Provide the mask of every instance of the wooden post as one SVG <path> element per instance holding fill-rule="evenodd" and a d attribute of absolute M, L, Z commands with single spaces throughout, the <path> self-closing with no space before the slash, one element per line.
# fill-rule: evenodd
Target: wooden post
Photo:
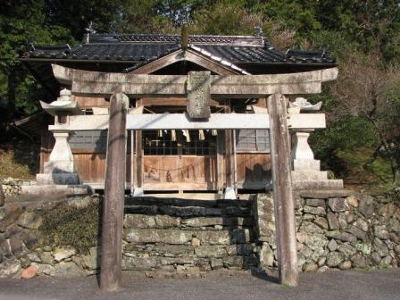
<path fill-rule="evenodd" d="M 140 130 L 135 130 L 134 133 L 135 138 L 134 139 L 135 159 L 134 166 L 135 164 L 134 177 L 134 187 L 133 196 L 143 196 L 143 158 L 144 160 L 143 154 L 142 135 L 142 131 Z M 143 107 L 144 103 L 143 99 L 137 99 L 135 104 L 137 108 L 139 107 Z"/>
<path fill-rule="evenodd" d="M 233 148 L 234 147 L 233 142 L 234 144 L 233 137 L 233 129 L 225 130 L 225 156 L 226 178 L 226 183 L 225 198 L 230 199 L 236 199 L 236 193 L 235 188 L 236 184 L 235 179 L 235 168 Z M 231 108 L 230 103 L 228 100 L 225 104 L 225 110 L 224 108 L 225 113 L 231 113 Z"/>
<path fill-rule="evenodd" d="M 132 196 L 134 193 L 134 187 L 135 189 L 134 180 L 135 176 L 134 173 L 135 169 L 134 156 L 134 130 L 130 130 L 130 192 Z"/>
<path fill-rule="evenodd" d="M 126 114 L 129 101 L 128 97 L 121 93 L 112 94 L 111 101 L 107 147 L 105 190 L 102 221 L 102 248 L 100 278 L 100 287 L 102 290 L 111 291 L 118 289 L 121 275 L 122 241 L 123 212 L 124 206 L 124 198 L 126 175 Z"/>
<path fill-rule="evenodd" d="M 142 195 L 143 191 L 143 157 L 142 136 L 142 131 L 137 129 L 136 134 L 136 139 L 135 143 L 136 151 L 136 178 L 135 191 L 136 189 L 135 195 L 140 196 Z"/>
<path fill-rule="evenodd" d="M 217 172 L 217 189 L 219 194 L 222 194 L 225 183 L 225 178 L 224 159 L 224 131 L 222 130 L 218 130 L 216 139 L 217 141 L 217 150 L 216 148 L 217 154 L 217 162 L 216 166 Z"/>
<path fill-rule="evenodd" d="M 276 222 L 276 236 L 278 255 L 278 262 L 280 282 L 285 285 L 292 286 L 298 286 L 298 280 L 297 258 L 296 239 L 296 233 L 294 207 L 291 179 L 290 154 L 289 134 L 287 120 L 286 102 L 284 96 L 280 94 L 275 94 L 268 97 L 268 104 L 270 128 L 271 149 L 273 180 L 273 188 L 274 210 Z"/>

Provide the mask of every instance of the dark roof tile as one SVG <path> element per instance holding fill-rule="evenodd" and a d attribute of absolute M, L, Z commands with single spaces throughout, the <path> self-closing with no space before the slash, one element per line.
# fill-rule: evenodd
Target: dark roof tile
<path fill-rule="evenodd" d="M 43 46 L 31 47 L 31 51 L 25 53 L 24 57 L 33 58 L 75 60 L 100 61 L 120 61 L 129 62 L 138 66 L 154 60 L 173 52 L 181 49 L 180 41 L 181 37 L 177 35 L 125 34 L 91 34 L 87 43 L 71 49 L 68 45 L 58 46 Z M 262 37 L 254 36 L 224 36 L 194 35 L 189 37 L 189 48 L 192 44 L 192 49 L 203 50 L 214 56 L 234 64 L 238 64 L 242 66 L 249 64 L 262 64 L 266 65 L 275 64 L 299 65 L 310 64 L 326 65 L 326 67 L 332 66 L 336 61 L 323 51 L 311 51 L 291 50 L 284 53 L 276 50 L 266 41 Z"/>
<path fill-rule="evenodd" d="M 113 42 L 146 43 L 166 43 L 181 44 L 181 35 L 151 34 L 95 34 L 89 36 L 89 43 L 108 43 Z M 210 45 L 210 44 L 217 45 L 230 45 L 253 46 L 264 46 L 264 40 L 262 37 L 254 36 L 244 36 L 200 35 L 189 35 L 189 43 L 197 45 L 205 44 Z"/>

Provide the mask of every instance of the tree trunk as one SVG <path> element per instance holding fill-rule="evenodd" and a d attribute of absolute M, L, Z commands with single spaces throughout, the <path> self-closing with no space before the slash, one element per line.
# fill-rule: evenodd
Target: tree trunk
<path fill-rule="evenodd" d="M 7 83 L 7 94 L 8 100 L 7 107 L 8 113 L 7 117 L 7 121 L 11 121 L 14 117 L 16 104 L 15 105 L 16 97 L 16 74 L 14 70 L 11 70 L 7 77 L 8 82 Z"/>

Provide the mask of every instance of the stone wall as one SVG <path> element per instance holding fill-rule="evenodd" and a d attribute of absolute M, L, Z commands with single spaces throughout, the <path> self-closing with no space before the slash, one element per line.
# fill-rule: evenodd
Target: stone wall
<path fill-rule="evenodd" d="M 127 203 L 124 224 L 123 270 L 137 270 L 148 271 L 149 276 L 153 276 L 152 272 L 159 270 L 165 273 L 184 273 L 188 275 L 193 275 L 212 270 L 223 268 L 235 269 L 248 268 L 258 265 L 255 253 L 256 246 L 252 229 L 254 222 L 251 213 L 251 207 L 252 201 L 228 200 L 193 200 L 142 198 Z"/>
<path fill-rule="evenodd" d="M 84 255 L 78 254 L 76 250 L 71 247 L 65 246 L 48 245 L 41 242 L 42 235 L 40 231 L 44 216 L 62 203 L 67 203 L 72 206 L 86 206 L 94 201 L 97 202 L 99 198 L 90 196 L 56 197 L 48 199 L 43 195 L 40 201 L 37 196 L 31 196 L 30 200 L 26 195 L 18 199 L 14 194 L 13 197 L 6 197 L 4 205 L 0 207 L 0 277 L 29 277 L 32 273 L 41 275 L 56 276 L 73 276 L 93 273 L 97 263 L 97 254 L 91 256 L 92 252 Z"/>
<path fill-rule="evenodd" d="M 143 198 L 127 199 L 125 205 L 122 270 L 135 271 L 150 277 L 161 276 L 180 276 L 187 277 L 200 276 L 205 272 L 218 269 L 251 269 L 255 271 L 277 267 L 272 198 L 266 194 L 260 194 L 247 200 L 195 200 Z M 352 194 L 347 191 L 310 191 L 296 193 L 296 210 L 299 268 L 304 271 L 325 271 L 331 269 L 370 268 L 397 267 L 400 260 L 400 214 L 399 195 L 383 196 L 373 196 L 362 194 Z M 7 199 L 0 209 L 0 277 L 29 277 L 34 275 L 59 276 L 72 276 L 93 274 L 98 271 L 100 258 L 99 241 L 94 240 L 87 252 L 67 245 L 47 245 L 41 241 L 41 227 L 44 216 L 61 204 L 82 208 L 94 202 L 99 203 L 99 196 L 75 196 L 48 200 Z M 92 220 L 96 225 L 99 220 Z"/>
<path fill-rule="evenodd" d="M 305 271 L 325 271 L 331 268 L 337 269 L 366 268 L 398 267 L 400 260 L 400 193 L 390 195 L 373 197 L 366 194 L 356 194 L 345 191 L 305 191 L 296 193 L 296 216 L 298 259 L 299 269 Z M 258 235 L 258 240 L 261 244 L 259 253 L 260 265 L 265 268 L 277 266 L 276 257 L 276 245 L 274 239 L 274 220 L 270 217 L 273 213 L 273 202 L 271 196 L 259 194 L 257 198 L 257 212 L 259 220 L 257 231 Z"/>

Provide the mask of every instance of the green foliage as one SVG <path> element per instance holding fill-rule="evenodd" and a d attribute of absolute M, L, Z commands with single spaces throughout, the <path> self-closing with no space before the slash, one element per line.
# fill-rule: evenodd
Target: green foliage
<path fill-rule="evenodd" d="M 359 149 L 348 150 L 350 149 L 340 150 L 336 150 L 336 158 L 344 164 L 346 168 L 341 172 L 343 172 L 342 176 L 346 176 L 347 180 L 352 182 L 365 183 L 369 183 L 392 182 L 392 176 L 390 163 L 386 161 L 381 157 L 379 157 L 371 162 L 371 158 L 373 154 L 373 148 L 357 148 Z"/>
<path fill-rule="evenodd" d="M 262 4 L 257 4 L 257 10 L 261 11 L 264 15 L 273 20 L 277 20 L 294 29 L 298 32 L 299 37 L 303 37 L 307 36 L 310 32 L 321 29 L 322 25 L 318 20 L 316 10 L 318 2 L 312 1 L 304 1 L 294 0 L 286 1 L 272 0 Z"/>
<path fill-rule="evenodd" d="M 51 210 L 43 212 L 43 222 L 39 229 L 42 241 L 44 245 L 63 246 L 71 246 L 81 253 L 88 253 L 89 249 L 95 246 L 99 237 L 99 228 L 100 208 L 98 202 L 91 202 L 88 206 L 81 208 L 74 207 L 67 204 L 62 204 Z"/>
<path fill-rule="evenodd" d="M 263 21 L 261 15 L 253 13 L 244 7 L 243 1 L 219 1 L 211 7 L 206 7 L 194 13 L 193 21 L 194 25 L 190 30 L 196 33 L 236 35 L 251 35 L 255 33 L 255 26 L 263 26 Z"/>
<path fill-rule="evenodd" d="M 329 126 L 329 128 L 317 131 L 310 137 L 310 141 L 318 150 L 317 154 L 321 154 L 323 152 L 329 152 L 328 148 L 339 149 L 355 149 L 359 147 L 372 147 L 378 144 L 378 140 L 373 127 L 369 122 L 361 118 L 348 116 L 336 121 Z"/>
<path fill-rule="evenodd" d="M 335 172 L 337 178 L 341 178 L 349 174 L 351 168 L 361 166 L 367 161 L 370 156 L 357 157 L 355 154 L 359 151 L 370 154 L 370 150 L 366 151 L 366 149 L 372 149 L 378 145 L 379 141 L 374 128 L 370 123 L 363 119 L 358 117 L 344 117 L 329 125 L 328 128 L 321 130 L 316 130 L 310 137 L 309 141 L 311 146 L 314 150 L 316 157 L 322 161 L 326 168 Z"/>
<path fill-rule="evenodd" d="M 19 59 L 19 55 L 27 49 L 27 44 L 31 42 L 38 44 L 57 44 L 71 41 L 70 33 L 68 29 L 57 24 L 49 24 L 45 12 L 45 0 L 31 0 L 29 1 L 18 0 L 14 1 L 5 1 L 0 4 L 0 99 L 7 99 L 9 112 L 9 116 L 4 116 L 12 118 L 16 110 L 28 115 L 38 109 L 38 98 L 46 94 L 34 80 L 27 70 L 22 65 Z M 1 121 L 5 121 L 3 117 Z"/>

